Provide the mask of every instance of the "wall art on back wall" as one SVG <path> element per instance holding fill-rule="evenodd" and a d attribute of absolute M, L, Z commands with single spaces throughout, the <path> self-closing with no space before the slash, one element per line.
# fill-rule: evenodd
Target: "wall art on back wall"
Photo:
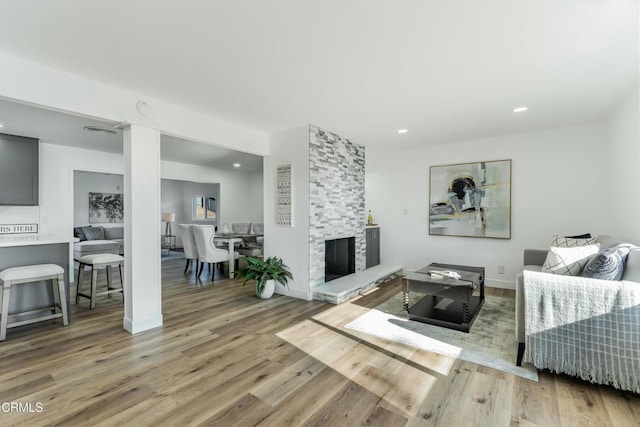
<path fill-rule="evenodd" d="M 123 207 L 124 203 L 123 194 L 113 193 L 93 193 L 89 192 L 89 223 L 123 223 L 124 213 Z"/>
<path fill-rule="evenodd" d="M 455 164 L 430 167 L 429 234 L 434 235 L 478 237 L 511 239 L 511 160 L 493 161 Z"/>

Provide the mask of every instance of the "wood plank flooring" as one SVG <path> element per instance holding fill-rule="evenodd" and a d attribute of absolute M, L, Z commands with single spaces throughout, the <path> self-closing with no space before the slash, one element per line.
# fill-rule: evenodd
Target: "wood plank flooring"
<path fill-rule="evenodd" d="M 386 426 L 572 426 L 576 425 L 639 426 L 640 396 L 542 371 L 537 383 L 477 365 L 394 343 L 347 329 L 343 326 L 398 291 L 399 283 L 391 283 L 352 302 L 337 306 L 276 296 L 268 300 L 257 300 L 252 286 L 217 276 L 215 282 L 195 280 L 194 274 L 182 275 L 184 260 L 163 261 L 163 327 L 132 336 L 122 329 L 123 308 L 121 295 L 101 296 L 94 311 L 88 308 L 88 299 L 73 305 L 68 328 L 52 321 L 9 330 L 6 342 L 0 344 L 0 425 L 182 426 L 189 425 L 242 426 L 346 426 L 363 425 Z M 22 404 L 22 412 L 10 411 L 10 401 Z M 506 296 L 510 291 L 488 290 Z"/>

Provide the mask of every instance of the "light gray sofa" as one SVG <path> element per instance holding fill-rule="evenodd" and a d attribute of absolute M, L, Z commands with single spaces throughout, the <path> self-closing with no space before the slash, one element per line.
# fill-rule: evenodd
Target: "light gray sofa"
<path fill-rule="evenodd" d="M 119 245 L 117 242 L 109 240 L 92 240 L 88 241 L 74 242 L 74 259 L 77 260 L 86 255 L 103 254 L 119 254 Z"/>
<path fill-rule="evenodd" d="M 74 236 L 80 238 L 81 241 L 74 243 L 74 258 L 76 260 L 85 255 L 105 253 L 124 255 L 124 227 L 88 227 L 80 227 L 74 228 Z M 98 235 L 101 236 L 97 239 L 87 239 L 83 230 L 87 229 L 100 229 Z"/>
<path fill-rule="evenodd" d="M 540 271 L 547 255 L 547 250 L 526 249 L 524 253 L 524 269 L 516 278 L 516 337 L 518 345 L 518 366 L 523 361 L 533 364 L 537 368 L 566 373 L 593 382 L 612 385 L 621 389 L 640 393 L 640 248 L 610 236 L 602 235 L 596 238 L 600 251 L 620 245 L 628 246 L 631 250 L 627 256 L 621 281 L 591 279 L 579 276 L 557 275 Z"/>
<path fill-rule="evenodd" d="M 123 255 L 124 253 L 124 227 L 104 227 L 105 240 L 113 241 L 118 243 L 118 254 Z"/>

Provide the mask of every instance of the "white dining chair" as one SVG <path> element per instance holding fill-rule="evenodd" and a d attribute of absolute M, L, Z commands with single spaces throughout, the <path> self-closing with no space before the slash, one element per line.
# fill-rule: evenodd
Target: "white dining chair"
<path fill-rule="evenodd" d="M 184 252 L 186 260 L 186 264 L 184 272 L 186 274 L 194 259 L 196 262 L 195 266 L 195 270 L 197 273 L 199 263 L 197 246 L 196 246 L 193 233 L 192 226 L 191 224 L 179 224 L 181 234 L 181 238 Z"/>
<path fill-rule="evenodd" d="M 192 227 L 194 238 L 198 253 L 198 259 L 200 263 L 200 267 L 197 276 L 200 277 L 205 263 L 207 263 L 211 272 L 212 280 L 214 279 L 215 271 L 215 265 L 226 261 L 230 261 L 229 253 L 228 250 L 217 248 L 214 242 L 215 234 L 214 226 L 210 225 L 193 225 Z M 236 260 L 239 256 L 238 252 L 234 252 L 234 257 Z"/>

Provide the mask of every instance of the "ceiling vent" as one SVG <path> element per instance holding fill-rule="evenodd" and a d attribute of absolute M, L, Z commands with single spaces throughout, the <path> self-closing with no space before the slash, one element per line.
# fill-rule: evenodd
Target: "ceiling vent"
<path fill-rule="evenodd" d="M 115 135 L 118 133 L 114 130 L 100 127 L 96 126 L 86 126 L 85 125 L 84 130 L 91 133 L 101 133 L 113 135 Z"/>

